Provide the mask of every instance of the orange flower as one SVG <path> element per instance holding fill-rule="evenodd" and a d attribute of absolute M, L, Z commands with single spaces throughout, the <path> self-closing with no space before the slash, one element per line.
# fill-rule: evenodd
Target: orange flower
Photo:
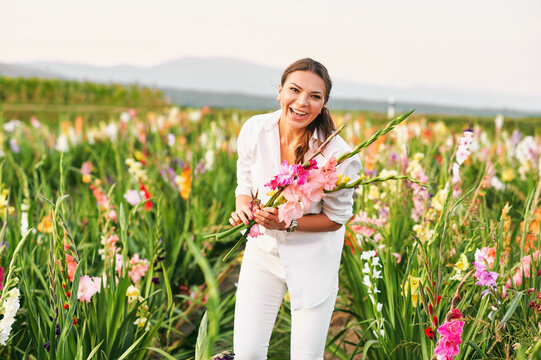
<path fill-rule="evenodd" d="M 534 218 L 529 225 L 528 230 L 526 234 L 525 249 L 524 247 L 525 252 L 529 252 L 531 248 L 536 249 L 537 237 L 537 233 L 538 235 L 540 229 L 541 213 L 541 207 L 536 209 L 534 213 Z M 517 236 L 516 240 L 518 244 L 521 244 L 522 239 L 521 236 Z M 524 232 L 524 220 L 521 223 L 521 229 L 520 233 Z"/>
<path fill-rule="evenodd" d="M 49 234 L 53 232 L 52 213 L 52 212 L 47 216 L 43 217 L 41 221 L 37 226 L 37 230 L 40 232 L 45 233 L 49 233 Z"/>
<path fill-rule="evenodd" d="M 182 173 L 175 178 L 175 182 L 179 189 L 180 194 L 183 199 L 186 200 L 188 199 L 191 189 L 191 170 L 189 167 L 185 167 Z"/>

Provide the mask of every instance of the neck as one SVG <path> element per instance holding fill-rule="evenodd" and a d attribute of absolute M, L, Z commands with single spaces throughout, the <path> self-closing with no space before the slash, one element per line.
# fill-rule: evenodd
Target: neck
<path fill-rule="evenodd" d="M 306 133 L 306 128 L 300 129 L 293 129 L 288 126 L 281 118 L 279 122 L 280 144 L 290 147 L 296 147 L 305 133 Z"/>

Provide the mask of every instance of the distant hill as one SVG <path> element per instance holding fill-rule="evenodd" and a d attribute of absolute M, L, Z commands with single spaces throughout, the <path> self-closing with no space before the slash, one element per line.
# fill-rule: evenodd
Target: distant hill
<path fill-rule="evenodd" d="M 185 106 L 196 107 L 207 106 L 223 108 L 262 109 L 278 109 L 279 105 L 274 96 L 255 96 L 238 93 L 227 93 L 165 88 L 163 92 L 170 102 Z M 442 106 L 428 104 L 412 103 L 396 103 L 395 108 L 398 113 L 416 109 L 416 113 L 433 114 L 463 115 L 480 116 L 494 116 L 497 114 L 501 114 L 507 117 L 518 118 L 539 116 L 534 113 L 522 112 L 510 110 L 478 109 L 460 107 Z M 387 112 L 387 102 L 370 101 L 359 99 L 341 99 L 331 98 L 328 105 L 330 109 L 335 110 L 350 110 L 348 111 L 360 110 L 383 113 Z"/>
<path fill-rule="evenodd" d="M 164 89 L 172 101 L 185 105 L 186 101 L 195 104 L 206 103 L 213 106 L 260 108 L 257 104 L 270 104 L 271 109 L 277 105 L 274 101 L 278 87 L 281 73 L 280 69 L 229 58 L 206 58 L 186 57 L 180 59 L 149 67 L 122 65 L 106 67 L 52 62 L 42 62 L 27 64 L 0 64 L 0 74 L 15 76 L 61 77 L 66 79 L 85 80 L 107 83 L 132 83 Z M 402 105 L 408 107 L 412 104 L 421 104 L 417 109 L 421 112 L 423 108 L 438 113 L 461 114 L 476 114 L 493 115 L 501 112 L 506 116 L 524 116 L 541 114 L 541 98 L 512 96 L 486 92 L 454 89 L 435 89 L 423 87 L 395 88 L 362 84 L 337 78 L 333 80 L 330 107 L 337 108 L 379 111 L 384 112 L 387 107 L 387 99 L 394 96 L 399 111 Z M 43 75 L 29 75 L 32 71 Z"/>

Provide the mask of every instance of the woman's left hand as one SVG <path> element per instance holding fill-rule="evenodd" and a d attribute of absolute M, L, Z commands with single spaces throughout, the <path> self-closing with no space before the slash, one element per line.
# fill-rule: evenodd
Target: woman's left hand
<path fill-rule="evenodd" d="M 284 230 L 287 228 L 285 222 L 279 220 L 278 215 L 278 209 L 273 207 L 266 207 L 259 210 L 255 211 L 253 215 L 256 223 L 261 225 L 267 229 L 272 230 Z"/>

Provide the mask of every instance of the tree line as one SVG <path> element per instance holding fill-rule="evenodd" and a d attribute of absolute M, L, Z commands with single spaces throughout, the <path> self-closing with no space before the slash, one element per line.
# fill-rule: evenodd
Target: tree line
<path fill-rule="evenodd" d="M 36 104 L 75 105 L 82 104 L 128 106 L 159 106 L 167 103 L 161 90 L 133 85 L 111 84 L 103 84 L 86 81 L 82 82 L 70 80 L 33 78 L 11 77 L 0 76 L 0 103 L 23 104 Z"/>

